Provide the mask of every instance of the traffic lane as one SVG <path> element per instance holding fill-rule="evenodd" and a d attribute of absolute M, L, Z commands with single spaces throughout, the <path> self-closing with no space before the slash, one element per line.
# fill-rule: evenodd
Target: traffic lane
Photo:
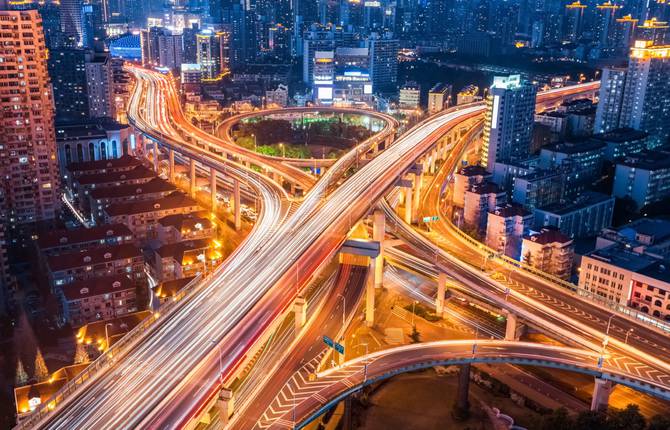
<path fill-rule="evenodd" d="M 346 302 L 350 304 L 347 314 L 357 311 L 350 305 L 357 302 L 365 288 L 367 277 L 367 269 L 362 270 L 346 265 L 343 272 L 323 307 L 305 333 L 301 333 L 301 340 L 289 354 L 277 371 L 254 399 L 253 405 L 245 409 L 242 415 L 233 422 L 233 429 L 249 429 L 254 427 L 263 414 L 271 405 L 288 380 L 303 367 L 303 363 L 309 362 L 323 351 L 324 347 L 323 340 L 325 334 L 334 340 L 341 327 L 342 301 L 339 295 L 344 295 Z"/>

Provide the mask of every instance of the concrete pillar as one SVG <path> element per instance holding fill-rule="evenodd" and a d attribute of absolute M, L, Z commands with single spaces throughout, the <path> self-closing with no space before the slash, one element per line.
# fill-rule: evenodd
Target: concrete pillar
<path fill-rule="evenodd" d="M 470 372 L 471 363 L 467 363 L 460 366 L 457 392 L 456 407 L 460 412 L 466 414 L 469 410 L 469 394 Z"/>
<path fill-rule="evenodd" d="M 214 168 L 210 168 L 210 184 L 211 200 L 212 212 L 216 212 L 218 200 L 217 202 L 217 177 L 216 172 Z"/>
<path fill-rule="evenodd" d="M 437 155 L 437 150 L 435 150 L 431 153 L 430 158 L 429 171 L 431 175 L 435 174 L 435 163 Z"/>
<path fill-rule="evenodd" d="M 190 159 L 190 184 L 189 193 L 191 197 L 195 197 L 196 193 L 196 170 L 195 161 L 194 159 Z"/>
<path fill-rule="evenodd" d="M 295 324 L 295 332 L 296 336 L 299 334 L 302 328 L 305 324 L 307 319 L 307 308 L 306 301 L 303 297 L 299 296 L 295 300 L 293 308 L 294 312 Z"/>
<path fill-rule="evenodd" d="M 294 183 L 290 183 L 290 193 L 293 195 L 297 194 L 296 193 L 296 187 Z"/>
<path fill-rule="evenodd" d="M 412 214 L 413 210 L 413 191 L 412 187 L 405 188 L 405 209 L 404 220 L 407 224 L 411 224 L 413 218 Z"/>
<path fill-rule="evenodd" d="M 374 284 L 375 288 L 381 287 L 383 283 L 384 252 L 385 220 L 385 215 L 382 210 L 376 209 L 373 215 L 373 240 L 379 243 L 380 251 L 379 255 L 374 260 Z"/>
<path fill-rule="evenodd" d="M 365 322 L 368 327 L 373 326 L 374 322 L 375 296 L 375 285 L 374 280 L 369 280 L 366 284 L 366 297 Z"/>
<path fill-rule="evenodd" d="M 341 366 L 345 363 L 346 359 L 344 354 L 337 352 L 334 353 L 337 355 L 338 365 Z M 339 341 L 343 344 L 344 344 L 344 341 L 343 340 Z"/>
<path fill-rule="evenodd" d="M 603 411 L 607 409 L 608 405 L 609 397 L 614 385 L 611 381 L 595 377 L 595 383 L 592 397 L 591 410 L 594 411 Z"/>
<path fill-rule="evenodd" d="M 519 339 L 517 336 L 517 327 L 518 319 L 517 315 L 511 312 L 507 312 L 506 319 L 506 325 L 505 340 L 510 341 L 514 341 Z"/>
<path fill-rule="evenodd" d="M 216 402 L 216 406 L 218 410 L 221 423 L 224 428 L 228 425 L 230 418 L 234 411 L 234 397 L 233 392 L 230 388 L 222 387 L 220 391 Z"/>
<path fill-rule="evenodd" d="M 234 179 L 234 194 L 233 198 L 234 202 L 234 221 L 235 229 L 238 230 L 241 228 L 241 208 L 240 187 L 240 183 L 238 179 Z"/>
<path fill-rule="evenodd" d="M 353 428 L 352 409 L 352 405 L 351 394 L 345 398 L 344 403 L 343 423 L 342 428 L 344 430 L 352 430 Z"/>
<path fill-rule="evenodd" d="M 422 184 L 423 177 L 423 173 L 415 175 L 414 184 L 412 210 L 412 219 L 418 211 L 420 201 Z"/>
<path fill-rule="evenodd" d="M 175 168 L 174 155 L 174 151 L 173 149 L 169 149 L 169 181 L 172 183 L 176 182 L 175 181 Z"/>
<path fill-rule="evenodd" d="M 444 309 L 444 300 L 446 289 L 447 273 L 440 272 L 438 276 L 438 286 L 436 299 L 435 304 L 436 310 L 436 314 L 441 317 Z"/>
<path fill-rule="evenodd" d="M 159 165 L 159 161 L 158 143 L 154 141 L 153 150 L 153 163 L 154 171 L 158 173 Z"/>

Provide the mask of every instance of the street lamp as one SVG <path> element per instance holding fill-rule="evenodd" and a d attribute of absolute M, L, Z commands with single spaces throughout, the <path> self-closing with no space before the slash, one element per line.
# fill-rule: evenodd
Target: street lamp
<path fill-rule="evenodd" d="M 110 346 L 109 340 L 108 327 L 109 326 L 113 326 L 113 323 L 106 323 L 105 326 L 105 331 L 106 345 L 106 349 L 108 350 Z"/>
<path fill-rule="evenodd" d="M 279 143 L 279 146 L 282 150 L 282 158 L 286 158 L 285 153 L 285 147 L 283 143 Z"/>
<path fill-rule="evenodd" d="M 254 143 L 254 152 L 257 152 L 257 142 L 256 137 L 254 133 L 251 134 L 251 135 L 253 139 Z"/>
<path fill-rule="evenodd" d="M 625 339 L 624 343 L 627 344 L 629 335 L 635 330 L 632 328 L 631 328 L 626 332 Z"/>
<path fill-rule="evenodd" d="M 344 332 L 346 321 L 346 297 L 343 295 L 338 293 L 337 296 L 342 299 L 343 303 L 342 314 L 342 322 L 343 338 L 344 336 Z"/>
<path fill-rule="evenodd" d="M 222 359 L 222 355 L 221 346 L 219 343 L 219 380 L 221 385 L 223 382 L 223 374 Z M 215 340 L 214 340 L 210 340 L 210 343 L 214 344 L 216 347 L 217 343 Z"/>

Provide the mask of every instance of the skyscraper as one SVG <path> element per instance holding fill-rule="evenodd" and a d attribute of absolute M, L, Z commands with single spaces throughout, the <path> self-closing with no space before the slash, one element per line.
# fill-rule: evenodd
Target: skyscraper
<path fill-rule="evenodd" d="M 49 75 L 52 76 L 53 96 L 57 115 L 59 120 L 76 120 L 85 118 L 88 114 L 88 101 L 86 75 L 86 62 L 88 53 L 85 49 L 66 48 L 51 50 L 48 62 Z"/>
<path fill-rule="evenodd" d="M 369 67 L 374 91 L 376 92 L 395 91 L 397 84 L 399 41 L 393 38 L 390 32 L 383 36 L 373 33 L 366 42 L 370 57 L 370 63 Z"/>
<path fill-rule="evenodd" d="M 667 82 L 670 75 L 670 45 L 654 46 L 651 41 L 643 41 L 637 40 L 631 51 L 622 104 L 620 126 L 633 128 L 649 132 L 648 147 L 653 148 L 667 143 L 670 136 L 670 87 Z"/>
<path fill-rule="evenodd" d="M 495 77 L 487 99 L 487 109 L 484 127 L 484 142 L 482 146 L 482 165 L 491 172 L 496 162 L 523 159 L 529 155 L 534 118 L 536 89 L 531 83 L 522 80 L 520 75 L 511 75 L 507 77 Z"/>
<path fill-rule="evenodd" d="M 0 174 L 3 179 L 0 183 L 4 190 L 7 225 L 12 226 L 55 218 L 59 205 L 59 183 L 54 130 L 54 118 L 53 101 L 46 61 L 47 56 L 41 18 L 36 10 L 20 11 L 0 11 L 0 55 L 3 59 L 4 68 L 0 72 L 0 109 L 4 114 L 0 120 Z M 23 72 L 18 74 L 21 65 Z"/>

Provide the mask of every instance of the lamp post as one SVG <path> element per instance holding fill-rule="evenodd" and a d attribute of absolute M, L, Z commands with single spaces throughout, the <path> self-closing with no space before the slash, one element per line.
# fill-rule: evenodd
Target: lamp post
<path fill-rule="evenodd" d="M 635 329 L 631 328 L 626 332 L 625 339 L 624 343 L 627 344 L 629 336 L 634 330 Z"/>
<path fill-rule="evenodd" d="M 253 139 L 254 145 L 254 152 L 257 152 L 257 141 L 256 136 L 253 132 L 252 135 L 251 135 Z"/>
<path fill-rule="evenodd" d="M 109 340 L 108 327 L 109 326 L 113 326 L 113 323 L 106 323 L 105 326 L 105 331 L 106 345 L 106 349 L 108 350 L 110 346 Z"/>
<path fill-rule="evenodd" d="M 285 147 L 283 143 L 279 143 L 279 145 L 282 150 L 282 158 L 286 158 L 285 153 Z"/>
<path fill-rule="evenodd" d="M 222 354 L 221 347 L 220 344 L 218 349 L 219 351 L 219 379 L 221 385 L 223 382 L 223 375 L 222 358 Z M 210 340 L 210 343 L 214 344 L 216 347 L 217 343 L 215 340 L 214 340 Z"/>
<path fill-rule="evenodd" d="M 342 335 L 344 338 L 344 332 L 346 321 L 346 297 L 343 295 L 338 293 L 337 296 L 342 299 L 343 304 L 342 313 L 342 325 L 343 335 Z"/>

